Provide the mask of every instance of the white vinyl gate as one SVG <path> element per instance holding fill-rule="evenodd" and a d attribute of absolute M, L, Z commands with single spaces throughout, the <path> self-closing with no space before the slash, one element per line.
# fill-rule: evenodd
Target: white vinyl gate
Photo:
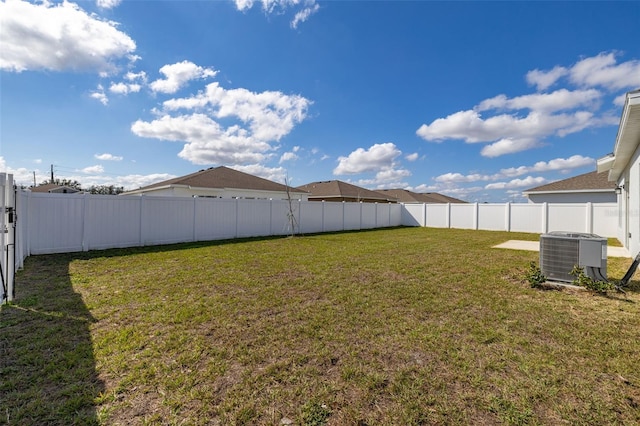
<path fill-rule="evenodd" d="M 16 214 L 16 193 L 12 174 L 0 173 L 0 246 L 2 249 L 0 252 L 0 291 L 1 303 L 12 302 L 14 295 L 14 283 L 16 260 L 15 254 L 16 252 L 15 240 L 17 215 Z"/>

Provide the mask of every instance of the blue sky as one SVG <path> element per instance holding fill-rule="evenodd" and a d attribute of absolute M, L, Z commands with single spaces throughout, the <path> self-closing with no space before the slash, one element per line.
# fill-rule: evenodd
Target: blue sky
<path fill-rule="evenodd" d="M 469 201 L 487 202 L 524 201 L 522 190 L 596 169 L 594 160 L 612 151 L 625 92 L 640 88 L 640 2 L 480 2 L 261 0 L 195 1 L 134 1 L 28 2 L 12 0 L 0 2 L 0 168 L 25 186 L 48 179 L 52 163 L 56 177 L 78 180 L 84 186 L 112 184 L 131 189 L 205 168 L 225 165 L 280 182 L 287 176 L 294 187 L 315 181 L 338 179 L 369 188 L 405 188 L 420 192 L 439 192 Z"/>

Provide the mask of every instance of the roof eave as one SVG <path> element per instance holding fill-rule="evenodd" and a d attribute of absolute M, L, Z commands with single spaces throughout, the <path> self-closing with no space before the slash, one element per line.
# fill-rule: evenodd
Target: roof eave
<path fill-rule="evenodd" d="M 613 157 L 613 161 L 609 170 L 608 181 L 617 181 L 627 166 L 637 148 L 640 141 L 640 90 L 627 93 L 614 148 Z"/>
<path fill-rule="evenodd" d="M 555 190 L 533 191 L 523 191 L 522 194 L 526 196 L 531 195 L 555 194 L 591 193 L 614 193 L 616 188 L 608 188 L 606 189 L 594 189 L 572 190 Z"/>

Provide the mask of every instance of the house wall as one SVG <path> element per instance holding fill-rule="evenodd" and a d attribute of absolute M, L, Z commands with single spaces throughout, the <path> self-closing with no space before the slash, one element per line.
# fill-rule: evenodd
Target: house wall
<path fill-rule="evenodd" d="M 589 202 L 594 203 L 614 203 L 617 201 L 617 197 L 614 191 L 608 192 L 591 192 L 571 193 L 539 194 L 531 193 L 527 195 L 529 203 L 585 203 Z"/>
<path fill-rule="evenodd" d="M 625 185 L 620 198 L 620 212 L 618 226 L 618 239 L 623 242 L 625 246 L 634 257 L 640 250 L 640 145 L 636 150 L 629 164 L 617 182 L 619 186 Z"/>

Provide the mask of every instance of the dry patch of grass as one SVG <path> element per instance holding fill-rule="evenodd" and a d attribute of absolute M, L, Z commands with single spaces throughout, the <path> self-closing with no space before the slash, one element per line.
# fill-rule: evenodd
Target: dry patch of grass
<path fill-rule="evenodd" d="M 9 424 L 279 424 L 288 419 L 297 425 L 458 424 L 630 424 L 640 421 L 640 376 L 637 370 L 639 294 L 596 296 L 588 292 L 544 291 L 530 288 L 524 278 L 529 262 L 537 259 L 538 253 L 489 248 L 508 239 L 538 239 L 531 234 L 414 228 L 120 250 L 29 258 L 18 279 L 18 302 L 2 308 L 0 331 L 3 381 L 0 391 Z M 620 279 L 631 260 L 609 258 L 609 276 Z"/>

